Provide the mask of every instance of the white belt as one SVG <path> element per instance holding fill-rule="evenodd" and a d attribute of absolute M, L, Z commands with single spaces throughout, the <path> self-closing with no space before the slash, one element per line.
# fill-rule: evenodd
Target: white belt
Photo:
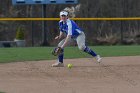
<path fill-rule="evenodd" d="M 80 34 L 82 33 L 82 31 L 78 29 L 75 30 Z"/>

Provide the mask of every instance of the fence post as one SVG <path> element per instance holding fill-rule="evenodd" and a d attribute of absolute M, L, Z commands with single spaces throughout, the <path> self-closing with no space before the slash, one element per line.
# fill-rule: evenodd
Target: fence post
<path fill-rule="evenodd" d="M 121 19 L 121 33 L 120 31 L 121 35 L 121 45 L 123 42 L 123 21 Z"/>

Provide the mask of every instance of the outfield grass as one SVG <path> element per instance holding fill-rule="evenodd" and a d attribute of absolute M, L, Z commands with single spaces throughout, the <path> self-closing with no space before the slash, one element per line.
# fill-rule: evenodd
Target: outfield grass
<path fill-rule="evenodd" d="M 1 93 L 6 93 L 4 92 L 0 92 Z"/>
<path fill-rule="evenodd" d="M 26 61 L 43 60 L 48 60 L 55 59 L 57 58 L 51 55 L 51 50 L 52 52 L 53 47 L 25 47 L 23 48 L 0 48 L 0 63 L 13 62 L 22 61 Z M 119 56 L 133 56 L 140 55 L 140 46 L 136 46 L 137 45 L 133 46 L 93 46 L 89 47 L 91 48 L 96 52 L 102 56 L 104 57 Z M 69 47 L 65 48 L 65 58 L 80 58 L 91 57 L 91 56 L 81 51 L 76 47 Z"/>

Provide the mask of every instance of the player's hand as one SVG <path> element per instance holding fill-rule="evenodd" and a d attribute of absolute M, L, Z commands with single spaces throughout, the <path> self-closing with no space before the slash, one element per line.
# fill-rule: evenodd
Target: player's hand
<path fill-rule="evenodd" d="M 55 38 L 56 40 L 59 39 L 59 36 L 56 36 Z"/>

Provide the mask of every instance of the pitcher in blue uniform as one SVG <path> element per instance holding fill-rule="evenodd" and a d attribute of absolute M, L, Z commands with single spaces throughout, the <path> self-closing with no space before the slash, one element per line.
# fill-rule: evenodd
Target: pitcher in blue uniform
<path fill-rule="evenodd" d="M 58 61 L 56 63 L 52 64 L 52 67 L 63 67 L 64 65 L 63 63 L 64 49 L 71 41 L 72 40 L 76 40 L 77 44 L 79 49 L 91 55 L 96 58 L 97 62 L 101 62 L 101 58 L 100 55 L 98 55 L 92 50 L 87 46 L 85 44 L 85 35 L 84 33 L 73 20 L 70 20 L 68 16 L 69 16 L 68 12 L 66 11 L 61 11 L 60 13 L 60 17 L 61 21 L 60 19 L 59 24 L 60 31 L 59 35 L 54 38 L 57 39 L 61 39 L 64 34 L 67 36 L 61 41 L 60 42 L 58 45 L 59 48 L 60 46 L 63 50 L 63 53 L 58 56 Z"/>

